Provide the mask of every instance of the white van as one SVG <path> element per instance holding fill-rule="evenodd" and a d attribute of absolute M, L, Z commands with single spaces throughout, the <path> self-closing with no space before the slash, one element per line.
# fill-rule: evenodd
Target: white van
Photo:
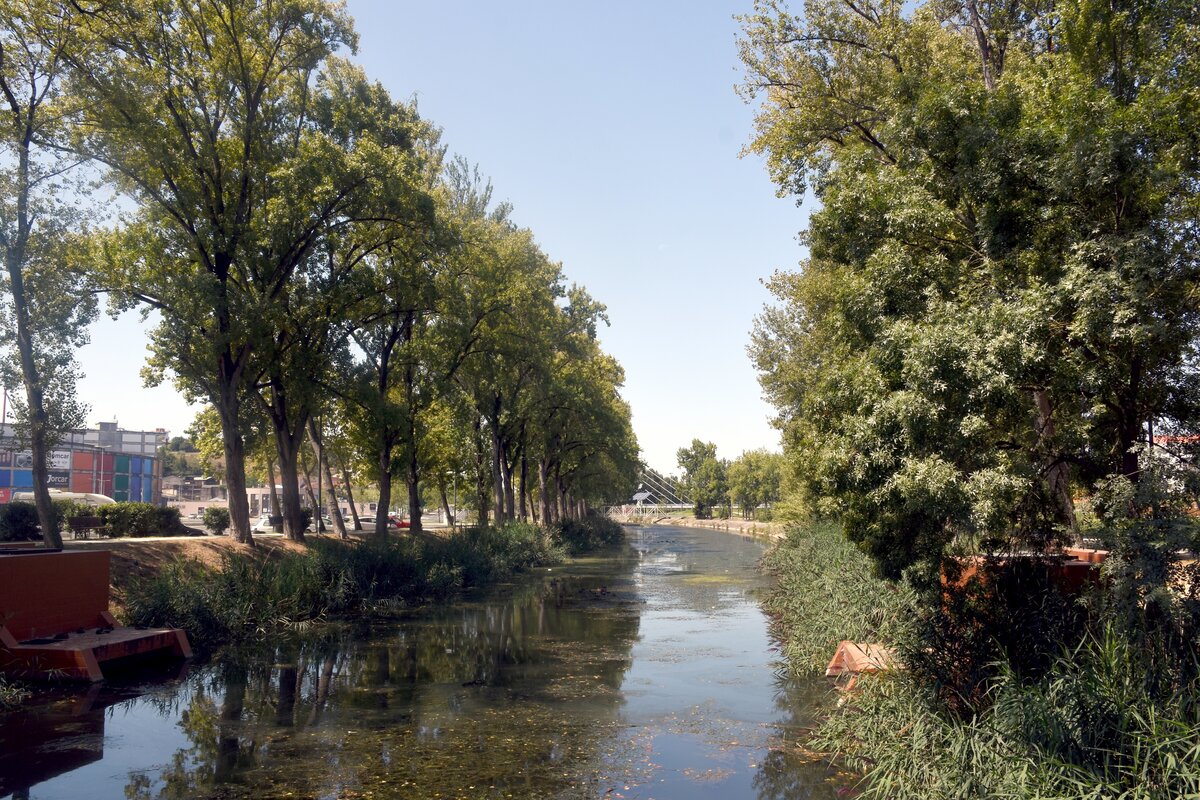
<path fill-rule="evenodd" d="M 61 500 L 66 501 L 73 501 L 93 506 L 112 504 L 116 502 L 113 498 L 101 494 L 69 492 L 53 489 L 49 489 L 50 498 L 52 502 Z M 12 492 L 11 501 L 33 503 L 35 502 L 34 492 L 27 490 Z"/>

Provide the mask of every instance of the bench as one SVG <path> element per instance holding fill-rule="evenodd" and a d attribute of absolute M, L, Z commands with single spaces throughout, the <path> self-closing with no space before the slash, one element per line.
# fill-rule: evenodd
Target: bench
<path fill-rule="evenodd" d="M 102 535 L 104 531 L 104 522 L 99 516 L 78 516 L 68 518 L 67 522 L 74 539 L 87 539 L 94 533 L 98 535 Z"/>
<path fill-rule="evenodd" d="M 187 659 L 192 654 L 184 631 L 176 629 L 140 629 L 119 627 L 108 610 L 110 554 L 107 550 L 72 551 L 37 551 L 0 555 L 0 670 L 17 677 L 95 681 L 103 679 L 102 664 L 159 652 Z"/>

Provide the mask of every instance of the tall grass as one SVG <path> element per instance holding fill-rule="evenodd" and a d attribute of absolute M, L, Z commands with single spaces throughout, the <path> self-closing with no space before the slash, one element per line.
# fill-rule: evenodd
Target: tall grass
<path fill-rule="evenodd" d="M 446 598 L 465 588 L 483 586 L 503 580 L 524 569 L 561 560 L 563 551 L 543 530 L 530 525 L 512 524 L 499 528 L 468 529 L 444 538 L 395 538 L 354 543 L 314 540 L 304 552 L 279 554 L 271 558 L 227 552 L 216 570 L 194 561 L 174 561 L 149 579 L 134 582 L 126 591 L 126 615 L 131 625 L 166 625 L 185 629 L 197 650 L 207 651 L 222 643 L 301 627 L 329 616 L 340 616 L 362 611 L 381 600 L 411 602 Z"/>
<path fill-rule="evenodd" d="M 993 686 L 994 704 L 965 721 L 942 713 L 937 696 L 904 674 L 866 676 L 851 702 L 834 711 L 817 730 L 812 746 L 834 754 L 865 773 L 863 797 L 902 800 L 953 798 L 1021 798 L 1174 800 L 1200 797 L 1200 726 L 1194 685 L 1166 702 L 1147 693 L 1142 660 L 1111 635 L 1089 639 L 1059 660 L 1044 680 L 1024 686 L 1012 672 L 1002 671 Z"/>
<path fill-rule="evenodd" d="M 864 797 L 900 800 L 951 798 L 1057 798 L 1065 800 L 1200 798 L 1200 685 L 1191 679 L 1164 692 L 1162 676 L 1154 674 L 1153 658 L 1110 625 L 1100 624 L 1032 681 L 1005 662 L 994 663 L 986 703 L 968 715 L 951 714 L 938 685 L 905 670 L 860 677 L 857 690 L 840 705 L 831 705 L 809 744 L 864 772 Z M 830 526 L 796 528 L 764 563 L 778 576 L 777 589 L 766 605 L 777 615 L 792 670 L 809 673 L 824 665 L 839 638 L 879 641 L 912 653 L 919 627 L 912 623 L 919 609 L 912 593 L 871 577 L 868 562 Z M 1197 670 L 1183 669 L 1176 674 L 1193 676 Z"/>
<path fill-rule="evenodd" d="M 28 696 L 29 692 L 22 685 L 10 682 L 5 676 L 0 675 L 0 711 L 2 711 L 19 706 L 22 701 Z"/>
<path fill-rule="evenodd" d="M 840 640 L 894 643 L 907 637 L 914 620 L 915 596 L 906 586 L 878 580 L 872 576 L 869 559 L 842 535 L 839 529 L 831 522 L 789 527 L 786 539 L 764 556 L 762 568 L 776 579 L 775 587 L 763 606 L 775 620 L 784 641 L 784 653 L 792 670 L 805 674 L 823 673 Z"/>

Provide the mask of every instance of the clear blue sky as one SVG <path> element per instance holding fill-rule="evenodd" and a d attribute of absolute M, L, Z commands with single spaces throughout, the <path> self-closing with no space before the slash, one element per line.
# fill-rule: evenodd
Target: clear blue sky
<path fill-rule="evenodd" d="M 736 15 L 750 10 L 750 0 L 735 2 L 444 2 L 427 3 L 349 0 L 361 41 L 356 59 L 398 98 L 416 98 L 422 115 L 443 129 L 443 142 L 491 176 L 498 198 L 513 202 L 516 220 L 534 231 L 545 251 L 609 309 L 612 326 L 602 332 L 603 345 L 622 362 L 643 457 L 655 468 L 675 472 L 675 450 L 695 437 L 713 441 L 725 458 L 756 447 L 779 448 L 745 348 L 754 316 L 770 298 L 759 282 L 777 268 L 793 269 L 802 253 L 795 237 L 806 217 L 791 199 L 778 199 L 758 157 L 737 157 L 751 133 L 753 112 L 733 92 L 741 75 L 735 47 Z M 86 375 L 79 393 L 92 406 L 91 421 L 117 419 L 126 428 L 163 427 L 180 434 L 194 415 L 170 387 L 142 391 L 138 374 L 145 355 L 144 329 L 133 314 L 117 322 L 102 317 L 80 359 Z"/>

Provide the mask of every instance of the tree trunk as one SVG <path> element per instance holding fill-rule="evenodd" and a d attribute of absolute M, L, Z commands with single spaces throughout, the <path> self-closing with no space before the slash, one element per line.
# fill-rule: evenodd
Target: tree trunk
<path fill-rule="evenodd" d="M 335 491 L 332 473 L 328 459 L 323 458 L 323 444 L 315 419 L 310 416 L 307 427 L 310 442 L 318 456 L 317 470 L 319 479 L 325 482 L 325 495 L 326 507 L 335 530 L 339 538 L 344 539 L 349 538 L 340 510 Z"/>
<path fill-rule="evenodd" d="M 557 506 L 556 513 L 559 520 L 565 522 L 569 517 L 566 498 L 567 496 L 567 489 L 560 475 L 556 476 L 557 494 Z"/>
<path fill-rule="evenodd" d="M 528 481 L 528 464 L 526 455 L 523 446 L 520 461 L 520 476 L 519 499 L 519 518 L 522 523 L 527 523 L 529 518 L 528 509 L 528 495 L 527 491 Z"/>
<path fill-rule="evenodd" d="M 244 442 L 240 428 L 240 401 L 236 394 L 236 387 L 222 379 L 220 396 L 215 404 L 221 422 L 228 506 L 230 517 L 230 532 L 236 541 L 253 546 L 253 540 L 250 528 L 249 506 L 246 483 Z"/>
<path fill-rule="evenodd" d="M 321 521 L 321 509 L 317 493 L 313 491 L 313 472 L 309 463 L 307 454 L 301 449 L 298 455 L 302 475 L 304 476 L 304 491 L 307 496 L 312 514 L 312 526 L 314 532 L 321 532 L 323 528 Z"/>
<path fill-rule="evenodd" d="M 343 479 L 348 502 L 353 522 L 353 529 L 357 531 L 363 530 L 362 525 L 357 509 L 352 489 L 350 473 L 344 464 L 340 464 L 340 473 Z"/>
<path fill-rule="evenodd" d="M 299 448 L 289 434 L 276 428 L 275 434 L 277 454 L 279 458 L 283 525 L 283 531 L 286 538 L 296 541 L 304 541 L 304 529 L 302 509 L 300 498 L 298 462 Z"/>
<path fill-rule="evenodd" d="M 375 519 L 375 531 L 376 535 L 383 537 L 387 536 L 388 528 L 388 518 L 391 499 L 392 488 L 392 484 L 390 472 L 386 472 L 387 477 L 379 484 L 379 495 Z"/>
<path fill-rule="evenodd" d="M 1045 390 L 1035 390 L 1033 394 L 1037 413 L 1036 425 L 1039 438 L 1050 461 L 1045 470 L 1045 480 L 1051 497 L 1055 505 L 1060 522 L 1070 530 L 1073 536 L 1078 536 L 1078 526 L 1070 488 L 1069 467 L 1065 460 L 1057 458 L 1054 452 L 1055 446 L 1054 439 L 1056 427 L 1053 417 L 1053 410 L 1049 395 Z"/>
<path fill-rule="evenodd" d="M 445 514 L 445 518 L 447 522 L 452 528 L 456 528 L 456 522 L 450 508 L 444 483 L 439 483 L 439 491 L 442 507 Z"/>
<path fill-rule="evenodd" d="M 475 484 L 478 506 L 478 519 L 477 524 L 482 527 L 488 525 L 489 505 L 489 493 L 484 476 L 485 450 L 481 420 L 477 417 L 474 422 L 475 466 Z"/>
<path fill-rule="evenodd" d="M 550 488 L 548 484 L 548 478 L 549 466 L 545 457 L 539 460 L 538 466 L 539 484 L 539 500 L 541 511 L 541 524 L 546 527 L 552 524 L 551 499 Z"/>
<path fill-rule="evenodd" d="M 276 517 L 281 516 L 281 507 L 276 477 L 275 462 L 273 458 L 268 455 L 267 459 L 268 477 L 270 485 L 271 508 L 270 515 Z"/>
<path fill-rule="evenodd" d="M 420 493 L 418 468 L 415 446 L 411 446 L 407 473 L 407 480 L 410 532 L 415 533 L 422 533 L 422 503 Z"/>
<path fill-rule="evenodd" d="M 497 421 L 492 420 L 490 425 L 492 434 L 492 449 L 491 472 L 492 476 L 495 514 L 495 524 L 499 526 L 504 524 L 505 520 L 504 510 L 505 506 L 505 499 L 503 483 L 503 473 L 501 465 L 502 457 L 502 446 Z"/>
<path fill-rule="evenodd" d="M 513 474 L 513 467 L 508 458 L 507 447 L 506 447 L 501 460 L 501 464 L 504 480 L 504 493 L 506 514 L 506 518 L 510 521 L 516 519 L 516 513 L 515 496 Z"/>
<path fill-rule="evenodd" d="M 23 134 L 19 143 L 15 195 L 17 229 L 11 241 L 6 241 L 5 258 L 16 328 L 16 341 L 25 392 L 31 444 L 34 500 L 44 545 L 56 549 L 62 547 L 62 538 L 54 522 L 54 511 L 48 488 L 47 446 L 49 419 L 45 406 L 41 373 L 34 357 L 33 333 L 24 283 L 24 269 L 33 222 L 28 206 L 31 190 L 30 176 L 33 129 L 31 123 L 23 125 Z"/>

